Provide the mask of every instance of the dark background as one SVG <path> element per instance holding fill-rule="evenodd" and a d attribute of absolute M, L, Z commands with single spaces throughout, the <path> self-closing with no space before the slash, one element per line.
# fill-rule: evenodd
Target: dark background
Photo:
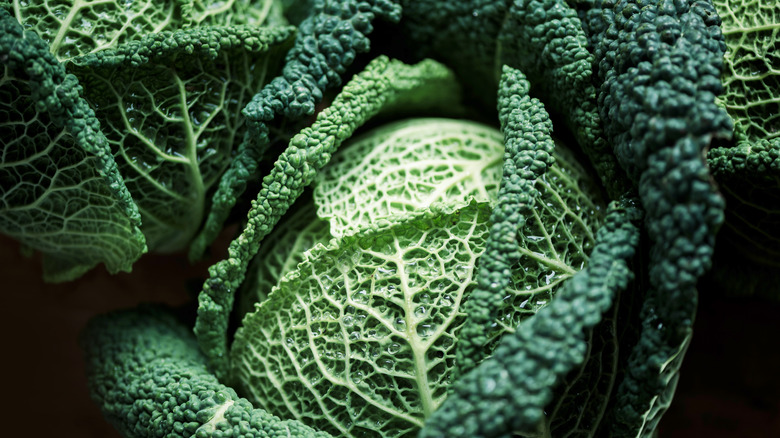
<path fill-rule="evenodd" d="M 65 284 L 45 284 L 42 280 L 39 260 L 21 258 L 18 243 L 0 235 L 0 277 L 5 300 L 0 316 L 4 338 L 2 359 L 4 379 L 11 384 L 4 394 L 6 431 L 25 430 L 24 436 L 104 437 L 114 438 L 119 436 L 102 418 L 98 408 L 89 399 L 81 354 L 77 341 L 78 335 L 89 318 L 96 314 L 119 308 L 129 307 L 143 301 L 157 301 L 177 305 L 190 299 L 184 285 L 187 279 L 206 277 L 207 267 L 219 257 L 190 267 L 183 256 L 146 255 L 135 265 L 133 274 L 108 275 L 102 267 L 93 270 L 77 281 Z M 766 300 L 722 297 L 717 291 L 717 285 L 708 285 L 700 298 L 701 303 L 693 340 L 682 369 L 682 376 L 674 402 L 661 423 L 660 437 L 709 437 L 780 437 L 780 305 Z M 215 251 L 216 256 L 222 254 L 230 236 L 223 236 Z"/>

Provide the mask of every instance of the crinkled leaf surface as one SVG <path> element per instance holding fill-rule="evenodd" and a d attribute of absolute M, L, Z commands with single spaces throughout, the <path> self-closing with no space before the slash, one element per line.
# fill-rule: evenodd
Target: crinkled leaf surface
<path fill-rule="evenodd" d="M 282 14 L 282 6 L 278 0 L 229 0 L 225 1 L 205 0 L 192 0 L 191 20 L 200 25 L 245 25 L 258 26 L 272 24 L 287 24 Z"/>
<path fill-rule="evenodd" d="M 0 147 L 0 231 L 19 239 L 25 245 L 43 252 L 44 278 L 49 281 L 67 281 L 77 277 L 102 261 L 109 272 L 128 271 L 131 265 L 146 249 L 144 237 L 139 230 L 139 214 L 110 154 L 108 143 L 94 114 L 82 96 L 82 90 L 74 76 L 66 74 L 65 69 L 48 50 L 47 44 L 32 32 L 26 32 L 5 9 L 0 8 L 0 120 Z"/>
<path fill-rule="evenodd" d="M 719 234 L 718 258 L 729 257 L 731 253 L 738 253 L 734 260 L 718 260 L 715 274 L 729 291 L 740 295 L 765 292 L 772 288 L 775 295 L 780 293 L 780 286 L 767 273 L 780 267 L 780 201 L 780 82 L 780 55 L 776 52 L 780 39 L 780 9 L 773 3 L 754 0 L 717 0 L 713 3 L 722 19 L 722 27 L 727 46 L 722 77 L 724 92 L 718 99 L 728 112 L 734 123 L 734 146 L 714 148 L 709 151 L 708 162 L 727 204 L 724 229 Z"/>
<path fill-rule="evenodd" d="M 737 135 L 752 141 L 774 138 L 780 136 L 780 95 L 777 90 L 780 89 L 780 53 L 777 53 L 777 45 L 780 40 L 780 10 L 775 3 L 756 0 L 714 0 L 713 2 L 722 20 L 722 26 L 728 49 L 724 57 L 725 67 L 723 74 L 724 93 L 719 98 L 720 103 L 726 107 L 735 124 Z"/>
<path fill-rule="evenodd" d="M 148 33 L 177 29 L 182 25 L 182 9 L 187 6 L 188 0 L 136 0 L 132 1 L 118 0 L 12 0 L 12 6 L 14 15 L 24 28 L 35 32 L 50 45 L 50 50 L 61 61 L 101 50 L 115 47 L 130 40 L 139 38 Z"/>
<path fill-rule="evenodd" d="M 148 34 L 182 29 L 193 26 L 218 25 L 246 25 L 259 26 L 269 23 L 284 24 L 280 5 L 274 0 L 51 0 L 12 0 L 11 7 L 16 19 L 28 30 L 34 31 L 50 45 L 50 50 L 61 61 L 113 48 L 133 40 L 137 40 Z"/>
<path fill-rule="evenodd" d="M 136 199 L 143 218 L 143 229 L 152 250 L 173 251 L 185 248 L 198 229 L 209 206 L 207 200 L 211 189 L 229 164 L 234 144 L 243 137 L 244 127 L 241 109 L 274 71 L 275 65 L 292 37 L 292 28 L 258 28 L 237 26 L 197 28 L 151 35 L 117 48 L 74 60 L 74 69 L 84 85 L 87 97 L 94 106 L 114 151 L 128 187 Z"/>
<path fill-rule="evenodd" d="M 111 188 L 101 172 L 102 164 L 98 158 L 84 150 L 68 130 L 53 123 L 47 113 L 37 111 L 26 80 L 6 70 L 0 81 L 0 143 L 2 150 L 0 161 L 0 231 L 43 253 L 44 277 L 47 281 L 68 281 L 78 277 L 102 261 L 109 272 L 129 271 L 131 265 L 145 250 L 144 238 Z"/>
<path fill-rule="evenodd" d="M 331 235 L 338 237 L 368 229 L 399 216 L 409 216 L 424 212 L 431 204 L 465 205 L 472 198 L 484 203 L 495 198 L 501 175 L 501 161 L 503 149 L 503 138 L 501 133 L 492 128 L 472 122 L 447 119 L 413 119 L 386 125 L 350 142 L 350 147 L 335 156 L 331 164 L 320 173 L 314 193 L 318 216 L 331 222 Z"/>
<path fill-rule="evenodd" d="M 232 351 L 233 373 L 245 395 L 269 411 L 286 417 L 293 416 L 337 435 L 398 436 L 415 431 L 446 397 L 457 334 L 463 315 L 458 311 L 460 303 L 473 285 L 475 266 L 488 231 L 489 205 L 482 203 L 447 214 L 430 214 L 395 227 L 344 239 L 338 245 L 304 261 L 296 270 L 287 275 L 257 311 L 245 318 Z"/>

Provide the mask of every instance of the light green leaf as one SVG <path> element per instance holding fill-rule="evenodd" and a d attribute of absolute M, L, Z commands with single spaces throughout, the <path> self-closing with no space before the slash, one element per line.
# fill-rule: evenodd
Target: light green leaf
<path fill-rule="evenodd" d="M 245 318 L 232 350 L 232 375 L 245 395 L 264 409 L 287 418 L 293 417 L 339 436 L 398 436 L 415 431 L 446 397 L 458 329 L 465 317 L 459 310 L 460 304 L 474 284 L 475 266 L 488 232 L 489 204 L 480 202 L 446 215 L 434 212 L 394 227 L 344 238 L 337 246 L 317 251 L 286 276 L 257 311 Z"/>
<path fill-rule="evenodd" d="M 189 18 L 194 23 L 200 26 L 207 25 L 244 25 L 259 26 L 271 24 L 279 25 L 287 24 L 282 14 L 282 8 L 278 0 L 225 0 L 221 1 L 209 0 L 191 0 L 192 6 Z"/>
<path fill-rule="evenodd" d="M 466 206 L 471 198 L 484 203 L 495 199 L 501 175 L 501 162 L 503 151 L 503 135 L 496 130 L 474 122 L 449 119 L 413 119 L 385 125 L 353 140 L 319 175 L 314 193 L 318 216 L 330 222 L 331 234 L 335 237 L 354 234 L 400 217 L 413 217 L 437 202 L 456 207 Z"/>
<path fill-rule="evenodd" d="M 756 141 L 780 136 L 780 73 L 780 53 L 775 49 L 780 38 L 780 10 L 773 2 L 760 2 L 756 0 L 714 0 L 713 3 L 722 20 L 722 29 L 728 46 L 724 59 L 723 83 L 725 91 L 718 99 L 719 103 L 724 105 L 735 124 L 738 140 Z"/>
<path fill-rule="evenodd" d="M 13 14 L 26 30 L 34 31 L 45 41 L 49 43 L 51 52 L 61 61 L 66 61 L 75 57 L 115 47 L 130 40 L 137 39 L 146 34 L 179 28 L 182 23 L 183 8 L 187 6 L 188 0 L 136 0 L 132 1 L 118 0 L 13 0 L 12 5 Z"/>

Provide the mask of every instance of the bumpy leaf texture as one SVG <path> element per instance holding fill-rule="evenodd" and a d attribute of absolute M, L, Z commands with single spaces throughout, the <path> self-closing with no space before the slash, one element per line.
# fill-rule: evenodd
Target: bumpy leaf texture
<path fill-rule="evenodd" d="M 210 207 L 208 201 L 213 189 L 233 157 L 235 144 L 243 139 L 246 126 L 240 111 L 276 70 L 276 65 L 287 48 L 292 44 L 293 28 L 287 27 L 211 26 L 149 35 L 116 48 L 72 60 L 74 73 L 79 77 L 109 139 L 120 169 L 141 211 L 144 231 L 151 250 L 176 251 L 185 248 L 199 229 Z"/>
<path fill-rule="evenodd" d="M 252 406 L 246 399 L 239 398 L 234 390 L 221 384 L 209 370 L 189 327 L 180 322 L 172 310 L 157 306 L 144 306 L 140 308 L 115 312 L 92 319 L 79 340 L 87 358 L 86 366 L 91 396 L 102 408 L 103 413 L 125 438 L 150 438 L 155 437 L 178 438 L 203 437 L 286 438 L 329 438 L 328 434 L 315 431 L 294 420 L 282 420 Z"/>
<path fill-rule="evenodd" d="M 82 89 L 75 77 L 66 73 L 64 67 L 49 53 L 47 44 L 31 32 L 26 32 L 4 9 L 0 8 L 0 58 L 3 70 L 0 80 L 0 143 L 3 152 L 0 161 L 0 231 L 18 239 L 25 245 L 43 253 L 44 278 L 49 281 L 67 281 L 76 278 L 99 263 L 104 263 L 109 272 L 129 271 L 132 264 L 146 249 L 144 237 L 141 233 L 139 213 L 112 158 L 108 142 L 93 111 L 82 97 Z"/>
<path fill-rule="evenodd" d="M 149 34 L 165 31 L 171 31 L 193 26 L 220 25 L 248 25 L 257 26 L 269 23 L 284 24 L 279 4 L 273 0 L 137 0 L 131 1 L 115 0 L 2 0 L 24 28 L 35 32 L 49 44 L 51 52 L 61 61 L 68 61 L 76 57 L 113 48 L 133 40 L 137 40 Z"/>
<path fill-rule="evenodd" d="M 703 157 L 712 142 L 729 138 L 732 126 L 725 112 L 715 104 L 715 98 L 722 90 L 720 78 L 725 48 L 719 18 L 711 3 L 702 0 L 670 1 L 630 0 L 608 0 L 602 3 L 601 24 L 593 27 L 602 30 L 595 48 L 601 82 L 599 105 L 607 135 L 622 166 L 637 184 L 641 201 L 646 213 L 646 227 L 651 245 L 648 270 L 650 286 L 641 311 L 642 333 L 629 358 L 626 376 L 617 388 L 616 411 L 610 420 L 614 435 L 650 436 L 670 402 L 676 386 L 679 368 L 691 336 L 697 301 L 696 281 L 711 265 L 715 235 L 723 219 L 724 204 L 715 187 Z"/>

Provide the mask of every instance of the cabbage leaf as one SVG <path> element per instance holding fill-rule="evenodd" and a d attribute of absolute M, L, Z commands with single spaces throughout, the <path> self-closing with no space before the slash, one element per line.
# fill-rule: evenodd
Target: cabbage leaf
<path fill-rule="evenodd" d="M 275 65 L 291 42 L 294 33 L 290 27 L 259 28 L 246 26 L 225 27 L 211 26 L 154 34 L 118 47 L 73 60 L 73 70 L 83 84 L 86 97 L 94 107 L 115 154 L 121 172 L 141 211 L 144 231 L 151 250 L 167 252 L 184 249 L 198 230 L 208 209 L 211 190 L 230 163 L 234 145 L 243 138 L 245 125 L 241 110 L 275 70 Z"/>
<path fill-rule="evenodd" d="M 67 74 L 61 63 L 49 53 L 47 44 L 31 32 L 26 32 L 4 9 L 0 8 L 0 59 L 3 69 L 0 78 L 0 145 L 0 231 L 21 241 L 25 248 L 42 251 L 45 281 L 67 281 L 76 278 L 99 263 L 104 263 L 109 272 L 129 271 L 133 262 L 146 251 L 145 239 L 140 230 L 140 216 L 112 157 L 109 144 L 94 113 L 82 96 L 82 89 L 73 75 Z"/>

